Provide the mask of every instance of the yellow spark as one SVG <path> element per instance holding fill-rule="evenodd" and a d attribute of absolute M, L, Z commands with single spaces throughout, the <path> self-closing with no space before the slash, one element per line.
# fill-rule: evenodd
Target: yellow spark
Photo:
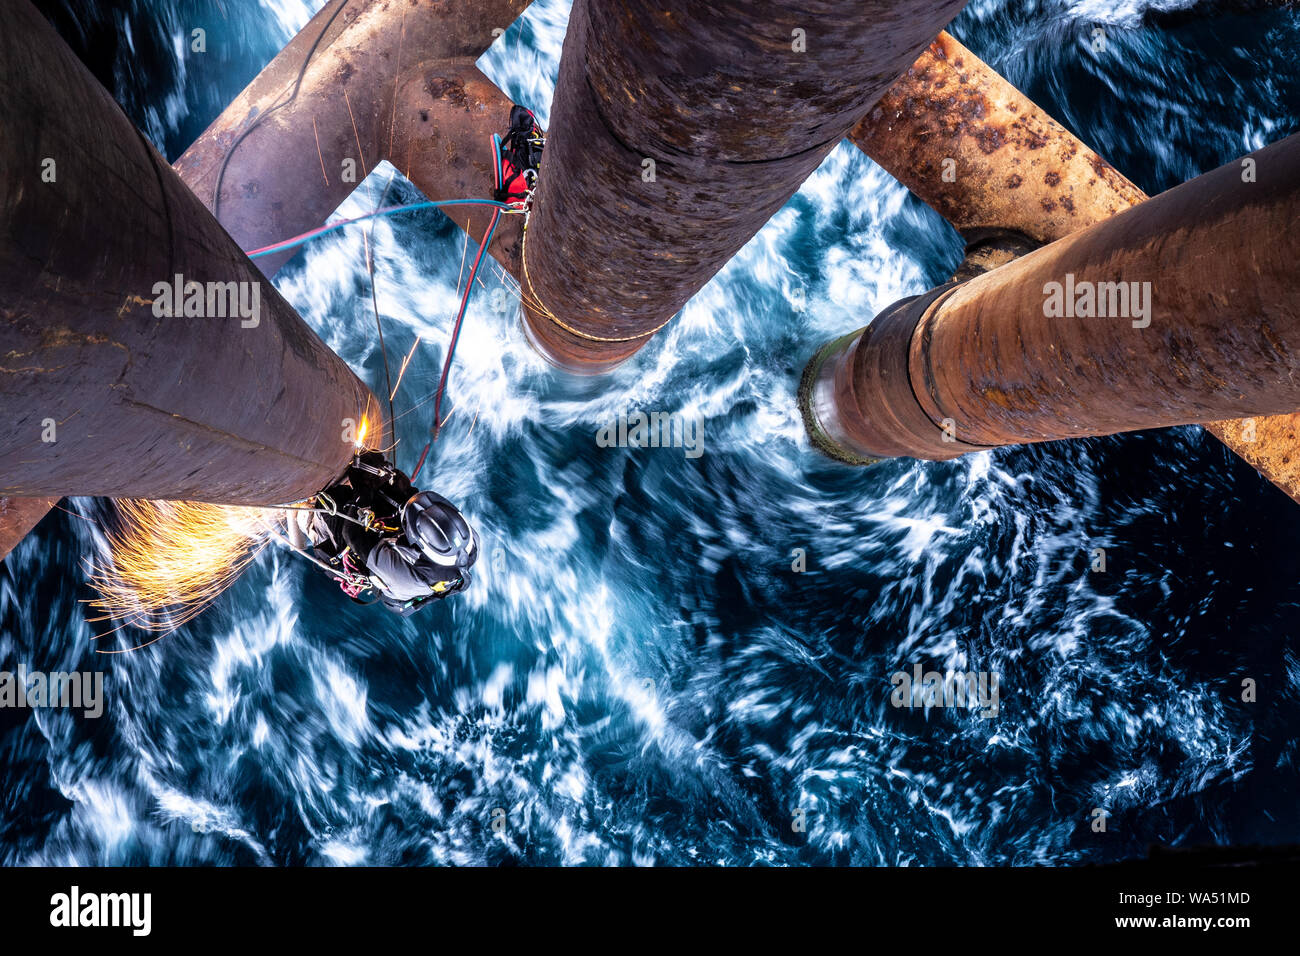
<path fill-rule="evenodd" d="M 110 552 L 108 561 L 92 568 L 90 582 L 100 596 L 89 604 L 105 613 L 94 621 L 108 620 L 156 632 L 169 632 L 193 619 L 233 582 L 268 542 L 261 509 L 195 502 L 122 499 L 115 502 L 120 516 L 120 527 L 107 533 Z"/>
<path fill-rule="evenodd" d="M 389 397 L 391 402 L 394 398 L 413 355 L 421 340 L 421 336 L 418 334 L 410 350 L 402 363 L 397 380 Z"/>

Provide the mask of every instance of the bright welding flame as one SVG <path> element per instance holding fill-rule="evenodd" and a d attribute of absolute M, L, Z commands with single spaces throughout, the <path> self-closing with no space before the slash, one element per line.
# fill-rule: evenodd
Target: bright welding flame
<path fill-rule="evenodd" d="M 266 513 L 260 509 L 194 502 L 121 499 L 116 502 L 121 521 L 118 529 L 107 534 L 111 555 L 107 566 L 93 568 L 90 581 L 101 597 L 89 603 L 106 613 L 96 621 L 110 619 L 118 624 L 166 633 L 192 620 L 234 581 L 267 543 Z"/>
<path fill-rule="evenodd" d="M 368 421 L 364 418 L 362 418 L 355 441 L 355 447 L 359 448 L 363 447 L 364 440 L 368 430 Z"/>

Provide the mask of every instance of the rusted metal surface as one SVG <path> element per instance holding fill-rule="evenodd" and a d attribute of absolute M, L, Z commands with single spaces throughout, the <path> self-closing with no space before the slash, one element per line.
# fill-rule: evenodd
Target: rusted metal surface
<path fill-rule="evenodd" d="M 0 436 L 0 495 L 35 497 L 74 494 L 265 504 L 302 499 L 330 483 L 351 457 L 344 419 L 370 421 L 370 441 L 382 441 L 379 406 L 369 391 L 297 316 L 29 3 L 11 4 L 0 39 L 0 256 L 0 402 L 10 417 Z M 159 317 L 154 310 L 155 287 L 178 275 L 186 282 L 245 283 L 250 306 L 255 288 L 259 310 L 248 318 Z M 56 181 L 42 182 L 45 157 L 56 161 Z"/>
<path fill-rule="evenodd" d="M 54 497 L 24 498 L 0 497 L 0 560 L 4 559 L 21 540 L 36 526 L 49 510 L 57 504 L 60 498 Z"/>
<path fill-rule="evenodd" d="M 388 159 L 431 199 L 487 197 L 492 179 L 490 135 L 504 128 L 511 103 L 476 68 L 474 60 L 527 6 L 527 0 L 484 0 L 455 4 L 417 0 L 398 3 L 387 0 L 331 0 L 319 12 L 174 164 L 179 175 L 244 249 L 256 249 L 320 225 L 357 186 L 342 177 L 344 158 L 355 161 L 357 182 L 381 157 Z M 517 279 L 521 223 L 513 217 L 500 222 L 490 251 Z M 450 217 L 478 239 L 487 226 L 486 213 L 455 209 Z M 290 251 L 256 259 L 259 269 L 271 277 L 294 253 Z M 218 179 L 222 183 L 220 206 L 215 202 Z"/>
<path fill-rule="evenodd" d="M 984 228 L 1012 229 L 1047 243 L 1107 218 L 1146 199 L 1144 193 L 946 32 L 940 35 L 850 133 L 853 142 L 960 231 Z"/>
<path fill-rule="evenodd" d="M 578 371 L 601 371 L 630 356 L 730 259 L 784 203 L 962 5 L 961 0 L 805 0 L 799 3 L 756 5 L 736 0 L 704 4 L 689 0 L 628 0 L 606 3 L 577 0 L 570 15 L 537 200 L 524 244 L 526 319 L 535 344 L 555 362 Z"/>
<path fill-rule="evenodd" d="M 430 199 L 490 198 L 494 177 L 491 135 L 507 131 L 511 101 L 478 70 L 471 58 L 424 61 L 403 72 L 397 95 L 388 159 Z M 522 216 L 501 217 L 489 250 L 514 278 L 519 279 Z M 443 211 L 476 241 L 482 241 L 492 213 L 483 207 L 449 207 Z"/>
<path fill-rule="evenodd" d="M 945 31 L 853 130 L 851 139 L 888 172 L 965 234 L 988 228 L 1011 228 L 1048 243 L 1107 218 L 1146 199 L 1145 194 Z M 1300 414 L 1292 412 L 1247 424 L 1231 421 L 1207 423 L 1206 428 L 1290 496 L 1300 502 Z M 832 429 L 834 408 L 822 409 Z"/>
<path fill-rule="evenodd" d="M 387 158 L 431 199 L 489 197 L 492 186 L 490 134 L 507 127 L 510 102 L 483 77 L 472 62 L 495 40 L 493 29 L 505 30 L 527 6 L 529 0 L 334 0 L 326 5 L 175 163 L 177 170 L 244 249 L 259 248 L 319 226 L 381 159 Z M 270 276 L 293 255 L 289 252 L 260 258 L 259 266 Z M 509 262 L 509 228 L 492 253 Z M 344 160 L 355 164 L 355 181 L 343 180 Z M 438 111 L 426 121 L 418 117 L 420 108 Z"/>
<path fill-rule="evenodd" d="M 944 442 L 940 427 L 930 420 L 912 395 L 908 364 L 909 344 L 918 318 L 928 304 L 950 289 L 947 285 L 921 296 L 905 299 L 881 312 L 867 329 L 827 344 L 806 367 L 799 391 L 801 410 L 814 445 L 830 456 L 846 463 L 864 465 L 895 457 L 946 459 L 980 448 L 970 445 Z"/>
<path fill-rule="evenodd" d="M 1221 441 L 1265 477 L 1295 500 L 1300 503 L 1300 414 L 1287 414 L 1255 417 L 1248 419 L 1211 422 L 1204 425 L 1205 429 Z"/>
<path fill-rule="evenodd" d="M 1241 163 L 1233 162 L 979 277 L 882 314 L 859 339 L 849 336 L 820 354 L 808 393 L 814 408 L 834 407 L 826 437 L 860 457 L 950 458 L 973 448 L 1107 434 L 1146 428 L 1278 414 L 1300 407 L 1300 236 L 1293 227 L 1300 212 L 1300 135 L 1251 154 L 1260 172 L 1257 182 L 1243 182 Z M 1150 309 L 1120 309 L 1107 290 L 1108 316 L 1079 315 L 1082 299 L 1074 295 L 1075 314 L 1044 314 L 1052 282 L 1082 290 L 1088 282 L 1101 301 L 1101 283 L 1129 283 L 1130 296 L 1149 294 Z"/>

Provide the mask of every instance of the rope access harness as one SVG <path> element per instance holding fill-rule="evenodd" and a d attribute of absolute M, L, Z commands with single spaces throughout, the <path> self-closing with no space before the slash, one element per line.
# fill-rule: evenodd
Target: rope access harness
<path fill-rule="evenodd" d="M 435 396 L 434 418 L 430 441 L 425 445 L 410 479 L 413 483 L 423 466 L 433 441 L 437 439 L 442 423 L 440 408 L 472 290 L 480 267 L 503 215 L 523 215 L 525 238 L 538 176 L 537 163 L 546 139 L 530 111 L 517 107 L 512 112 L 512 131 L 511 174 L 507 177 L 502 163 L 507 151 L 498 135 L 492 135 L 494 166 L 494 200 L 469 199 L 430 201 L 380 208 L 363 215 L 334 221 L 285 240 L 246 252 L 251 259 L 296 248 L 351 224 L 419 209 L 464 206 L 482 206 L 492 209 L 492 217 L 477 250 L 453 325 L 451 336 Z M 374 585 L 353 560 L 350 548 L 344 547 L 333 565 L 327 564 L 267 526 L 276 538 L 330 574 L 353 601 Z M 334 516 L 379 534 L 392 534 L 401 529 L 382 524 L 371 509 L 360 509 L 355 516 L 343 510 L 327 491 L 322 491 L 304 504 L 283 505 L 278 508 L 285 512 L 306 512 Z M 522 142 L 516 124 L 517 111 L 522 111 L 530 122 L 530 128 Z M 372 471 L 361 463 L 358 455 L 352 464 Z M 520 161 L 521 154 L 532 158 L 532 164 Z M 335 15 L 347 4 L 344 0 Z"/>

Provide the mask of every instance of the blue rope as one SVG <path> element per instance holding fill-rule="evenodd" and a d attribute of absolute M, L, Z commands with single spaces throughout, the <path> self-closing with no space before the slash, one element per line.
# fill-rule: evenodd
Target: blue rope
<path fill-rule="evenodd" d="M 491 200 L 451 200 L 447 201 L 428 201 L 383 209 L 360 216 L 332 223 L 288 240 L 247 253 L 250 259 L 296 248 L 311 240 L 330 233 L 345 226 L 377 217 L 422 209 L 466 205 L 487 206 L 506 211 L 515 211 L 509 205 Z"/>

